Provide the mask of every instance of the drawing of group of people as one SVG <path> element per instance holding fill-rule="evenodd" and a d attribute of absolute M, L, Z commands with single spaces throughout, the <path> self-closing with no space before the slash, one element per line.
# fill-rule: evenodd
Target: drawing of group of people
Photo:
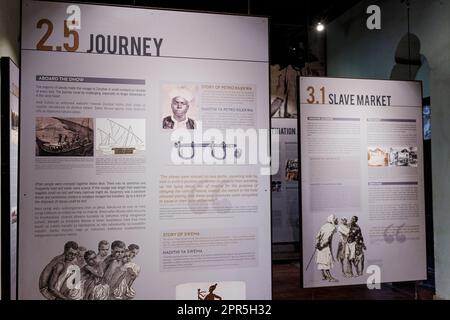
<path fill-rule="evenodd" d="M 361 229 L 358 224 L 358 216 L 353 216 L 349 222 L 346 217 L 337 218 L 332 214 L 327 218 L 327 222 L 320 229 L 315 240 L 315 249 L 317 269 L 322 273 L 322 279 L 331 282 L 338 282 L 338 280 L 331 275 L 331 270 L 334 266 L 335 258 L 334 260 L 332 245 L 334 235 L 337 231 L 340 237 L 336 254 L 336 258 L 340 262 L 341 266 L 342 275 L 346 278 L 362 276 L 364 271 L 364 251 L 366 248 Z"/>
<path fill-rule="evenodd" d="M 64 252 L 51 260 L 42 271 L 39 280 L 39 288 L 42 295 L 49 300 L 129 300 L 135 298 L 135 291 L 132 286 L 140 272 L 140 268 L 133 260 L 139 252 L 140 247 L 136 244 L 131 244 L 127 247 L 124 241 L 118 240 L 111 242 L 111 251 L 109 255 L 110 247 L 109 241 L 101 240 L 98 244 L 98 253 L 80 246 L 75 241 L 68 241 L 64 246 Z"/>

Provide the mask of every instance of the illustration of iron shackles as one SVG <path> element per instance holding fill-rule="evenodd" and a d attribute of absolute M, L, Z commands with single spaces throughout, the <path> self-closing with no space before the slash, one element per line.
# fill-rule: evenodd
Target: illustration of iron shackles
<path fill-rule="evenodd" d="M 226 159 L 227 153 L 227 148 L 234 148 L 234 154 L 233 152 L 235 158 L 239 158 L 241 155 L 241 149 L 237 148 L 237 144 L 226 144 L 225 142 L 219 143 L 214 143 L 214 141 L 210 142 L 202 143 L 193 143 L 195 142 L 187 143 L 182 143 L 179 141 L 173 145 L 178 149 L 178 154 L 180 158 L 187 160 L 193 159 L 195 155 L 195 148 L 199 147 L 204 148 L 211 147 L 211 156 L 218 160 L 222 160 Z M 191 148 L 191 154 L 188 156 L 183 155 L 182 148 Z M 222 148 L 223 156 L 216 155 L 215 148 Z"/>

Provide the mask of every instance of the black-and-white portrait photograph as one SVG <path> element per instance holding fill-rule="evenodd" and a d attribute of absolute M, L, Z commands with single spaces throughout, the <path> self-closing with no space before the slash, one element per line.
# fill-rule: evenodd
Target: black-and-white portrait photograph
<path fill-rule="evenodd" d="M 162 91 L 163 103 L 161 110 L 163 115 L 162 122 L 162 129 L 175 129 L 182 128 L 192 130 L 197 128 L 196 115 L 197 113 L 196 96 L 198 89 L 196 85 L 163 85 Z"/>
<path fill-rule="evenodd" d="M 52 258 L 44 268 L 40 275 L 39 282 L 39 290 L 44 297 L 49 300 L 129 300 L 134 298 L 136 294 L 133 285 L 139 274 L 141 269 L 134 261 L 139 252 L 140 248 L 137 244 L 126 245 L 122 240 L 116 240 L 111 243 L 106 240 L 100 240 L 96 249 L 89 249 L 73 241 L 67 241 L 61 249 L 62 253 Z"/>
<path fill-rule="evenodd" d="M 306 268 L 309 268 L 314 256 L 317 268 L 321 273 L 323 281 L 336 282 L 340 282 L 335 275 L 339 273 L 345 278 L 361 277 L 364 273 L 364 264 L 366 247 L 360 226 L 358 225 L 358 216 L 353 216 L 349 219 L 345 216 L 338 218 L 332 213 L 326 220 L 318 232 L 315 239 L 315 250 Z M 333 241 L 337 235 L 337 248 L 333 247 Z"/>
<path fill-rule="evenodd" d="M 94 143 L 93 118 L 65 118 L 51 117 L 47 118 L 39 117 L 36 120 L 36 156 L 49 156 L 84 157 L 93 156 Z"/>

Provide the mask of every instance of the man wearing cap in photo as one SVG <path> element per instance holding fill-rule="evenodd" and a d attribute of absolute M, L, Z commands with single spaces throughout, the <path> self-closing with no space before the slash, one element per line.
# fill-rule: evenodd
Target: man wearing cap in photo
<path fill-rule="evenodd" d="M 166 116 L 163 120 L 162 125 L 163 129 L 175 129 L 179 128 L 192 129 L 196 129 L 196 124 L 194 120 L 186 116 L 193 99 L 192 94 L 188 90 L 184 88 L 179 88 L 172 91 L 170 95 L 171 99 L 171 103 L 172 115 Z"/>

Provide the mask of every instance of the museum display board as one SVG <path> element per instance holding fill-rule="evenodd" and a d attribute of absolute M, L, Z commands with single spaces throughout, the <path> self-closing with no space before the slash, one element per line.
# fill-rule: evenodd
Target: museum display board
<path fill-rule="evenodd" d="M 272 177 L 271 185 L 272 197 L 272 243 L 284 243 L 299 242 L 299 177 L 298 148 L 297 119 L 279 118 L 271 118 L 272 138 L 277 140 L 279 148 L 272 148 L 272 156 L 278 158 L 279 170 Z"/>
<path fill-rule="evenodd" d="M 271 75 L 270 79 L 271 107 L 270 105 L 272 136 L 272 145 L 277 145 L 278 147 L 272 147 L 272 156 L 278 160 L 274 164 L 274 173 L 272 177 L 271 187 L 272 193 L 272 242 L 275 244 L 299 242 L 299 209 L 298 186 L 298 174 L 299 170 L 298 157 L 298 142 L 297 127 L 298 105 L 298 77 L 300 73 L 294 66 L 289 65 L 271 64 L 270 69 Z"/>
<path fill-rule="evenodd" d="M 19 69 L 9 57 L 2 57 L 0 62 L 1 80 L 1 148 L 2 175 L 1 186 L 2 193 L 1 210 L 2 214 L 1 219 L 1 250 L 2 254 L 1 263 L 2 299 L 16 299 L 16 257 L 17 251 L 16 247 L 17 241 L 17 196 L 18 158 L 19 104 Z"/>
<path fill-rule="evenodd" d="M 19 237 L 19 298 L 24 299 L 214 299 L 271 299 L 270 161 L 266 161 L 270 142 L 268 38 L 268 18 L 228 15 L 33 1 L 22 1 L 22 73 L 20 169 L 20 210 L 22 214 Z"/>
<path fill-rule="evenodd" d="M 301 153 L 302 173 L 301 177 L 302 207 L 303 271 L 303 283 L 305 287 L 312 287 L 419 280 L 426 279 L 426 258 L 422 123 L 422 94 L 421 81 L 390 81 L 357 79 L 300 77 L 300 99 Z"/>

